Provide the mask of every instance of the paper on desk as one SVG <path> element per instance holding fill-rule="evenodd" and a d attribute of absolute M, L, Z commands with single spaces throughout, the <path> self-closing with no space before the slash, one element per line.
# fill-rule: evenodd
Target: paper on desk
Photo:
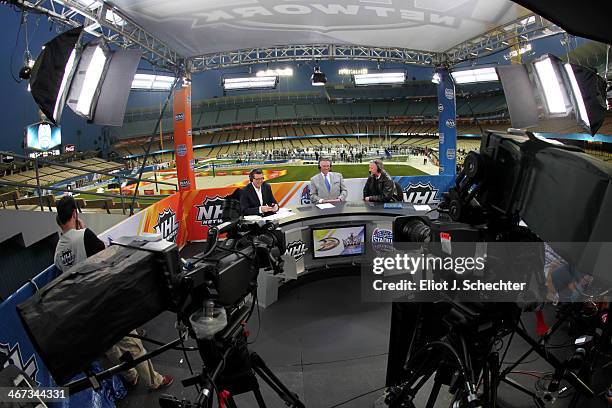
<path fill-rule="evenodd" d="M 245 217 L 244 215 L 244 220 L 249 221 L 257 221 L 262 220 L 262 217 L 258 215 L 246 215 Z"/>
<path fill-rule="evenodd" d="M 292 216 L 294 213 L 289 209 L 284 208 L 280 208 L 278 212 L 274 214 L 264 217 L 265 220 L 277 220 Z"/>
<path fill-rule="evenodd" d="M 417 211 L 430 211 L 431 209 L 432 208 L 428 205 L 420 205 L 414 204 L 414 209 Z"/>
<path fill-rule="evenodd" d="M 320 209 L 326 209 L 335 208 L 335 206 L 333 204 L 329 203 L 319 203 L 321 204 L 316 204 L 316 208 L 317 207 Z"/>

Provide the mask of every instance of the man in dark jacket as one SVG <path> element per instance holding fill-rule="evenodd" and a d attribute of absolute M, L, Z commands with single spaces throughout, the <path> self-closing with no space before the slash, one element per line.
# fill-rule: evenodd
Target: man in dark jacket
<path fill-rule="evenodd" d="M 272 193 L 271 187 L 266 183 L 264 183 L 264 177 L 262 169 L 253 169 L 249 174 L 250 183 L 242 189 L 240 196 L 241 211 L 243 215 L 269 215 L 278 211 L 279 207 L 277 202 Z"/>
<path fill-rule="evenodd" d="M 394 201 L 394 183 L 384 169 L 382 161 L 378 160 L 374 160 L 369 163 L 369 169 L 370 175 L 367 180 L 366 184 L 363 191 L 363 196 L 365 201 L 374 202 L 390 202 Z"/>

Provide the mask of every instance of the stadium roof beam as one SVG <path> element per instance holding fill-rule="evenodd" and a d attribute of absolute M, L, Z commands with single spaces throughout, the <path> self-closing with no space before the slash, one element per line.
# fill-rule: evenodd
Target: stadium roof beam
<path fill-rule="evenodd" d="M 445 52 L 446 62 L 452 65 L 471 60 L 488 56 L 512 47 L 513 45 L 528 42 L 542 38 L 563 33 L 564 30 L 538 15 L 532 14 L 511 22 L 505 25 L 497 27 L 469 40 L 455 46 Z"/>
<path fill-rule="evenodd" d="M 261 48 L 254 48 L 208 54 L 192 58 L 192 72 L 197 72 L 247 65 L 274 62 L 285 62 L 331 60 L 360 60 L 393 62 L 426 66 L 436 66 L 441 60 L 440 53 L 399 48 L 372 47 L 349 45 L 319 44 L 303 44 Z"/>
<path fill-rule="evenodd" d="M 97 37 L 103 37 L 111 43 L 123 48 L 138 48 L 142 50 L 142 57 L 152 64 L 168 71 L 175 72 L 180 65 L 181 57 L 163 42 L 145 30 L 116 8 L 109 5 L 101 0 L 38 0 L 34 1 L 22 0 L 11 0 L 10 3 L 27 11 L 46 15 L 55 22 L 70 27 L 84 26 L 86 32 Z"/>

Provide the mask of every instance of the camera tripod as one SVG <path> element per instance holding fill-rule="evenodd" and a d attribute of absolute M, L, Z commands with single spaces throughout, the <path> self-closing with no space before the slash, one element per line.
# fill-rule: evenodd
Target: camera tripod
<path fill-rule="evenodd" d="M 448 392 L 452 394 L 453 408 L 497 408 L 497 388 L 501 381 L 532 397 L 537 407 L 545 407 L 545 401 L 531 390 L 508 377 L 512 370 L 531 353 L 536 352 L 556 370 L 554 378 L 566 380 L 575 388 L 578 394 L 591 398 L 595 394 L 576 374 L 565 368 L 564 363 L 548 353 L 542 343 L 535 340 L 522 328 L 518 326 L 521 310 L 514 304 L 472 304 L 443 302 L 443 308 L 436 311 L 445 314 L 444 320 L 448 327 L 445 335 L 435 341 L 420 340 L 424 345 L 415 352 L 410 352 L 404 367 L 404 380 L 397 385 L 389 388 L 385 402 L 392 408 L 415 408 L 417 395 L 433 375 L 433 386 L 427 400 L 426 408 L 433 408 L 438 400 L 442 385 L 449 385 Z M 516 363 L 501 372 L 499 354 L 494 349 L 495 339 L 510 333 L 516 334 L 525 340 L 531 347 Z M 549 335 L 560 327 L 564 319 L 560 319 L 552 328 Z M 415 333 L 421 332 L 417 326 Z"/>
<path fill-rule="evenodd" d="M 212 338 L 196 340 L 202 359 L 205 363 L 202 373 L 182 381 L 185 387 L 199 384 L 202 387 L 196 402 L 180 401 L 174 397 L 167 395 L 160 397 L 160 407 L 165 408 L 213 408 L 213 392 L 217 393 L 218 398 L 222 399 L 229 408 L 237 408 L 234 396 L 246 393 L 252 392 L 259 408 L 267 408 L 262 394 L 257 377 L 261 378 L 284 402 L 288 407 L 297 408 L 306 408 L 299 399 L 298 395 L 290 391 L 272 371 L 258 354 L 249 350 L 247 344 L 247 335 L 243 320 L 249 315 L 248 307 L 243 306 L 232 319 L 233 323 Z"/>

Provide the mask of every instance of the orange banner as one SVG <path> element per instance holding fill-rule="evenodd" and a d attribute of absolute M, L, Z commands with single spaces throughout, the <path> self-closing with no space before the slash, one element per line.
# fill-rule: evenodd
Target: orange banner
<path fill-rule="evenodd" d="M 194 170 L 191 111 L 191 86 L 187 85 L 175 90 L 173 107 L 174 113 L 174 134 L 175 154 L 179 189 L 182 191 L 192 190 L 196 188 Z"/>

